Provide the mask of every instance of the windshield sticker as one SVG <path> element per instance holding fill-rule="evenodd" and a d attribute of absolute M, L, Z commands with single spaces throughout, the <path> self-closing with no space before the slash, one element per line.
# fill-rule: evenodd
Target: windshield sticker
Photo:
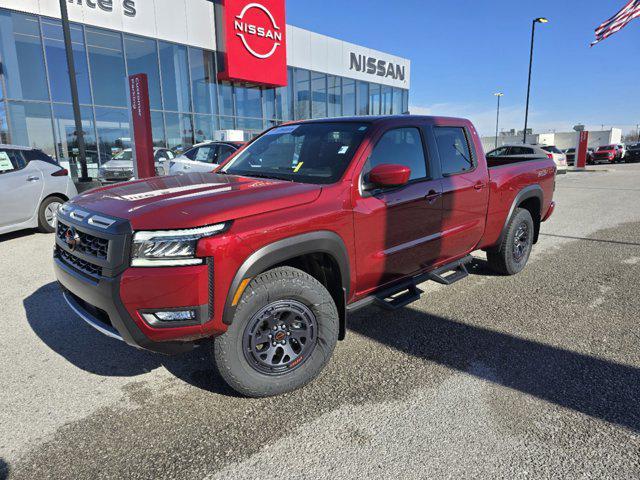
<path fill-rule="evenodd" d="M 6 152 L 2 151 L 0 151 L 0 172 L 4 172 L 14 170 L 14 167 L 11 161 Z"/>
<path fill-rule="evenodd" d="M 265 135 L 278 135 L 289 134 L 295 131 L 299 126 L 297 125 L 293 125 L 291 126 L 279 127 L 271 130 L 266 133 Z"/>
<path fill-rule="evenodd" d="M 367 126 L 363 126 L 358 129 L 360 131 L 366 131 L 368 127 Z"/>
<path fill-rule="evenodd" d="M 349 149 L 349 146 L 343 146 L 339 149 L 338 153 L 339 155 L 343 155 L 347 153 Z"/>
<path fill-rule="evenodd" d="M 298 173 L 299 171 L 302 167 L 304 163 L 305 162 L 299 162 L 295 167 L 293 171 L 295 172 L 293 173 Z"/>

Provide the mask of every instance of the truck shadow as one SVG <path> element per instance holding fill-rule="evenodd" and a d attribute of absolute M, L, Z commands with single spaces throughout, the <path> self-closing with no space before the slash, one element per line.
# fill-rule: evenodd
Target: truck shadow
<path fill-rule="evenodd" d="M 10 470 L 8 463 L 2 458 L 0 458 L 0 480 L 4 480 L 9 478 L 9 474 Z"/>
<path fill-rule="evenodd" d="M 426 361 L 442 365 L 605 421 L 640 432 L 640 369 L 549 345 L 422 312 L 409 307 L 395 313 L 381 312 L 375 307 L 369 307 L 351 316 L 349 320 L 349 330 L 382 344 Z M 34 332 L 47 346 L 77 367 L 94 374 L 104 376 L 137 376 L 163 366 L 179 379 L 197 388 L 228 396 L 238 396 L 218 375 L 205 348 L 201 347 L 187 354 L 176 357 L 167 357 L 135 349 L 102 335 L 83 323 L 66 306 L 54 282 L 43 287 L 23 301 L 28 320 Z"/>
<path fill-rule="evenodd" d="M 349 329 L 382 344 L 419 358 L 445 366 L 590 416 L 640 432 L 640 369 L 606 360 L 445 318 L 426 314 L 408 307 L 391 318 L 390 314 L 381 315 L 371 307 L 358 313 L 350 318 Z"/>
<path fill-rule="evenodd" d="M 214 368 L 205 348 L 200 347 L 189 353 L 175 357 L 165 356 L 133 348 L 119 341 L 107 337 L 96 331 L 76 316 L 66 304 L 56 283 L 52 282 L 42 287 L 24 300 L 23 304 L 27 319 L 34 333 L 52 350 L 80 369 L 96 375 L 105 376 L 135 377 L 163 367 L 182 380 L 198 388 L 231 396 L 237 396 L 234 391 L 227 386 Z"/>

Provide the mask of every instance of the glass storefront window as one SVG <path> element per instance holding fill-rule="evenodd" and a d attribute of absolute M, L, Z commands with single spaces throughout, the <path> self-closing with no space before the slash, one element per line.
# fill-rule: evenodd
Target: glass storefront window
<path fill-rule="evenodd" d="M 147 74 L 148 78 L 150 105 L 151 109 L 162 109 L 162 101 L 160 91 L 160 79 L 158 59 L 157 41 L 129 35 L 125 35 L 124 39 L 127 65 L 128 69 L 128 75 L 140 74 L 141 73 Z"/>
<path fill-rule="evenodd" d="M 193 108 L 196 113 L 217 114 L 217 109 L 216 74 L 214 53 L 195 48 L 189 47 L 189 60 L 192 88 Z"/>
<path fill-rule="evenodd" d="M 224 82 L 219 84 L 219 89 L 218 87 L 220 98 L 220 115 L 229 116 L 234 116 L 235 114 L 234 110 L 233 91 L 233 87 L 230 83 Z"/>
<path fill-rule="evenodd" d="M 105 108 L 96 108 L 95 113 L 98 142 L 102 163 L 107 158 L 112 157 L 125 149 L 132 147 L 131 134 L 129 123 L 129 113 L 127 109 Z"/>
<path fill-rule="evenodd" d="M 72 103 L 67 62 L 61 23 L 57 20 L 43 19 L 42 24 L 46 57 L 52 100 L 58 102 Z M 78 25 L 71 25 L 72 44 L 78 89 L 79 100 L 81 104 L 88 105 L 92 103 L 91 97 L 88 67 L 82 27 Z"/>
<path fill-rule="evenodd" d="M 262 102 L 262 92 L 259 88 L 235 86 L 236 112 L 237 117 L 249 117 L 262 119 L 263 115 Z"/>
<path fill-rule="evenodd" d="M 295 119 L 310 119 L 310 71 L 301 69 L 296 69 L 295 72 L 295 113 Z"/>
<path fill-rule="evenodd" d="M 356 81 L 351 79 L 343 78 L 343 116 L 356 116 Z"/>
<path fill-rule="evenodd" d="M 327 97 L 328 103 L 328 117 L 338 117 L 342 115 L 342 90 L 341 79 L 342 78 L 330 75 L 327 77 L 328 93 Z"/>
<path fill-rule="evenodd" d="M 89 54 L 89 59 L 95 104 L 103 106 L 114 106 L 127 107 L 127 83 L 121 34 L 93 28 L 86 28 L 87 45 Z"/>
<path fill-rule="evenodd" d="M 381 115 L 390 115 L 392 108 L 392 87 L 386 86 L 381 86 Z"/>
<path fill-rule="evenodd" d="M 381 99 L 381 86 L 377 84 L 370 84 L 370 101 L 369 99 L 370 107 L 370 111 L 369 109 L 371 115 L 380 115 Z"/>
<path fill-rule="evenodd" d="M 264 116 L 266 120 L 274 120 L 281 117 L 281 111 L 277 113 L 278 107 L 276 104 L 277 94 L 279 89 L 268 88 L 268 89 L 263 90 L 264 108 Z"/>
<path fill-rule="evenodd" d="M 312 118 L 327 118 L 327 78 L 326 74 L 311 72 L 312 110 Z"/>
<path fill-rule="evenodd" d="M 0 142 L 5 144 L 10 143 L 9 138 L 8 125 L 6 115 L 5 105 L 4 101 L 0 101 Z"/>
<path fill-rule="evenodd" d="M 402 100 L 402 90 L 394 87 L 393 92 L 393 101 L 392 114 L 397 115 L 402 114 L 404 110 L 403 111 Z"/>
<path fill-rule="evenodd" d="M 11 133 L 10 143 L 27 147 L 35 147 L 41 149 L 51 156 L 55 156 L 55 147 L 51 118 L 51 107 L 49 103 L 13 102 L 8 102 L 8 110 L 7 114 Z"/>
<path fill-rule="evenodd" d="M 241 130 L 245 130 L 262 131 L 263 129 L 263 122 L 262 118 L 258 119 L 250 118 L 246 118 L 238 117 L 237 120 L 237 128 Z"/>
<path fill-rule="evenodd" d="M 165 110 L 181 112 L 186 112 L 191 111 L 188 64 L 186 47 L 163 42 L 159 42 L 159 48 L 160 64 L 162 79 L 162 86 Z"/>
<path fill-rule="evenodd" d="M 195 143 L 200 143 L 205 141 L 209 141 L 213 139 L 213 134 L 214 130 L 217 130 L 216 117 L 209 115 L 194 115 L 194 131 Z"/>
<path fill-rule="evenodd" d="M 186 115 L 167 113 L 165 115 L 167 142 L 167 147 L 179 151 L 183 151 L 191 147 L 194 142 L 194 134 L 192 120 L 190 115 Z"/>
<path fill-rule="evenodd" d="M 236 128 L 235 124 L 235 120 L 234 117 L 222 116 L 221 116 L 219 120 L 220 120 L 220 129 L 223 130 L 232 130 Z"/>
<path fill-rule="evenodd" d="M 34 16 L 26 15 L 4 11 L 0 11 L 0 58 L 2 62 L 2 72 L 6 85 L 5 97 L 20 100 L 49 100 L 49 94 L 47 85 L 44 60 L 38 18 Z"/>
<path fill-rule="evenodd" d="M 361 116 L 365 116 L 369 114 L 369 82 L 359 81 L 357 83 L 357 115 Z"/>
<path fill-rule="evenodd" d="M 53 104 L 54 125 L 54 129 L 56 140 L 56 148 L 57 158 L 61 161 L 68 161 L 78 156 L 79 152 L 72 105 L 67 105 Z M 88 163 L 98 164 L 103 163 L 111 157 L 108 156 L 100 163 L 96 141 L 96 136 L 93 118 L 93 110 L 89 107 L 82 107 L 81 112 L 86 152 Z"/>
<path fill-rule="evenodd" d="M 151 113 L 152 133 L 153 143 L 154 147 L 159 147 L 163 148 L 166 147 L 165 136 L 164 120 L 164 116 L 162 112 L 152 111 Z"/>
<path fill-rule="evenodd" d="M 408 113 L 409 111 L 409 91 L 407 90 L 403 90 L 402 93 L 402 98 L 403 112 L 401 113 Z"/>

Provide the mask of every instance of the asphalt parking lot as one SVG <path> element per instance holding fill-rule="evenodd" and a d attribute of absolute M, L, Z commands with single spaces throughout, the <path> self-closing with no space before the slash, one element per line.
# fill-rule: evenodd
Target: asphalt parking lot
<path fill-rule="evenodd" d="M 278 398 L 254 400 L 237 397 L 214 373 L 204 348 L 182 357 L 168 358 L 131 349 L 92 330 L 73 315 L 64 304 L 54 282 L 51 266 L 52 236 L 28 232 L 0 237 L 0 478 L 309 478 L 640 478 L 640 328 L 640 164 L 594 167 L 595 173 L 571 173 L 558 178 L 555 216 L 546 224 L 529 266 L 521 275 L 509 278 L 492 275 L 478 255 L 471 277 L 450 287 L 426 286 L 426 295 L 418 302 L 393 315 L 371 307 L 351 318 L 347 340 L 339 344 L 334 358 L 320 379 L 304 389 Z"/>

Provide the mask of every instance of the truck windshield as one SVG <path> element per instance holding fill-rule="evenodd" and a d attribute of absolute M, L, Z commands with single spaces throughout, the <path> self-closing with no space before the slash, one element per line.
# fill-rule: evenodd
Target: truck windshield
<path fill-rule="evenodd" d="M 327 122 L 325 123 L 311 123 L 278 127 L 269 131 L 256 140 L 221 170 L 227 174 L 279 179 L 304 183 L 330 184 L 339 180 L 347 168 L 370 126 L 368 123 L 354 122 Z"/>

